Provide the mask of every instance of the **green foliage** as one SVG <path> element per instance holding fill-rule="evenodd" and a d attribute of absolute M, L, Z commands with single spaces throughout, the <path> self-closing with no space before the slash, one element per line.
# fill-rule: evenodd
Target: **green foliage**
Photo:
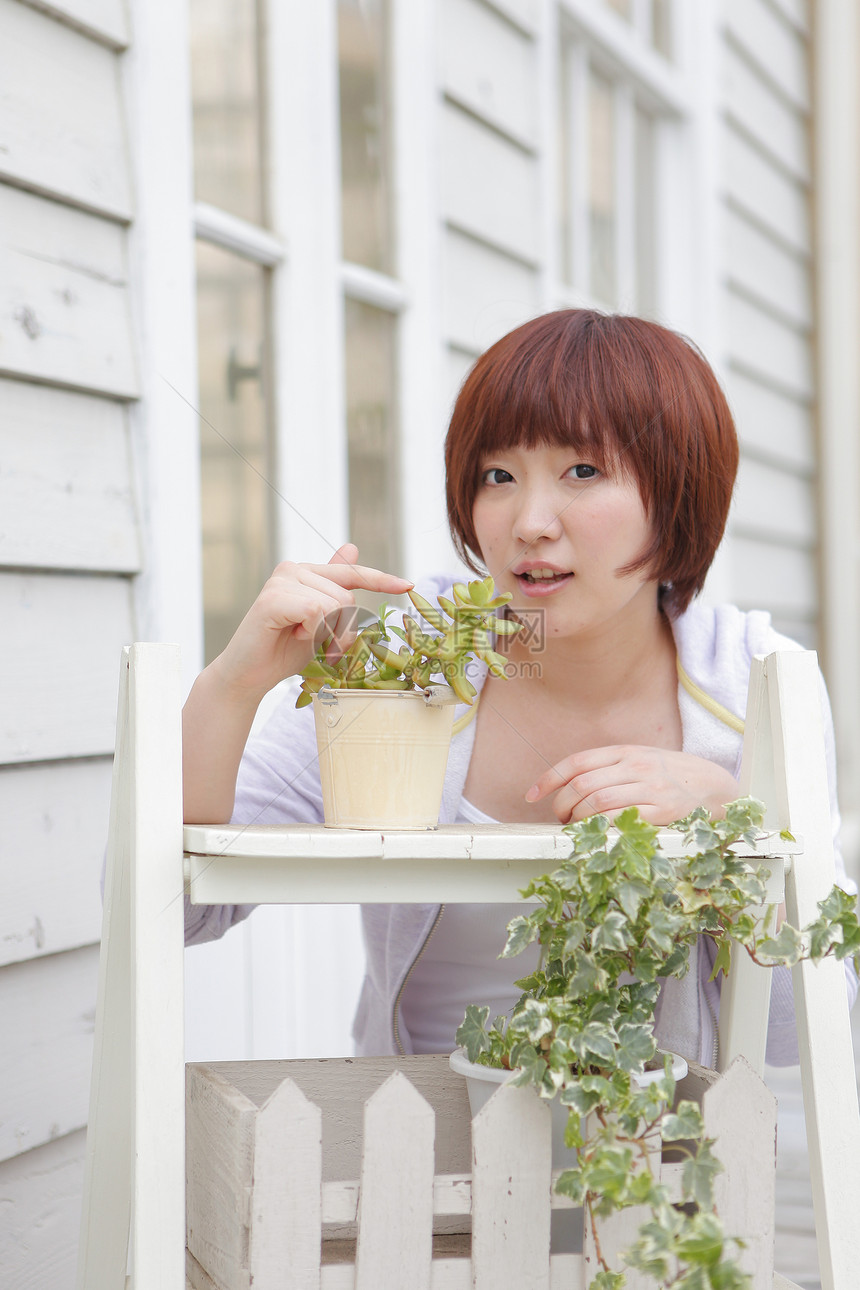
<path fill-rule="evenodd" d="M 296 707 L 306 706 L 325 685 L 332 689 L 423 690 L 435 679 L 448 684 L 461 702 L 471 704 L 476 692 L 466 675 L 466 662 L 473 656 L 482 660 L 493 674 L 504 678 L 505 657 L 491 648 L 491 635 L 510 635 L 520 630 L 520 623 L 497 617 L 495 612 L 511 600 L 509 592 L 495 596 L 492 577 L 467 583 L 456 583 L 453 588 L 454 602 L 440 596 L 438 610 L 414 590 L 407 593 L 421 620 L 435 630 L 428 632 L 412 615 L 403 615 L 403 628 L 387 623 L 392 611 L 383 606 L 376 621 L 361 630 L 347 650 L 335 661 L 330 658 L 332 639 L 328 637 L 302 673 L 303 680 Z M 403 642 L 395 649 L 391 635 Z"/>
<path fill-rule="evenodd" d="M 576 1165 L 561 1174 L 556 1187 L 598 1219 L 629 1205 L 647 1205 L 651 1214 L 623 1259 L 673 1290 L 746 1290 L 750 1279 L 738 1269 L 735 1241 L 726 1237 L 714 1209 L 714 1180 L 720 1169 L 697 1105 L 683 1100 L 672 1111 L 675 1089 L 668 1055 L 660 1079 L 642 1088 L 635 1076 L 661 1064 L 654 1033 L 654 1013 L 662 980 L 686 975 L 693 945 L 704 935 L 716 944 L 714 975 L 730 972 L 733 942 L 763 965 L 792 964 L 802 958 L 851 957 L 860 968 L 860 931 L 854 898 L 836 887 L 819 905 L 819 917 L 801 932 L 785 923 L 772 935 L 749 910 L 764 903 L 766 874 L 735 852 L 738 843 L 754 843 L 760 834 L 765 808 L 751 797 L 730 803 L 723 819 L 713 821 L 703 807 L 670 827 L 683 838 L 683 855 L 669 854 L 659 846 L 658 830 L 642 820 L 635 808 L 622 812 L 612 824 L 600 814 L 566 827 L 573 849 L 560 868 L 531 882 L 521 894 L 536 904 L 510 923 L 502 957 L 513 957 L 537 939 L 542 949 L 539 969 L 515 984 L 524 992 L 509 1016 L 489 1020 L 490 1008 L 470 1005 L 456 1037 L 472 1062 L 513 1070 L 515 1084 L 534 1086 L 542 1098 L 558 1098 L 568 1109 L 566 1145 L 578 1148 Z M 644 1139 L 658 1130 L 682 1157 L 682 1209 L 674 1208 L 649 1168 Z M 601 1258 L 589 1290 L 623 1290 L 626 1277 Z"/>

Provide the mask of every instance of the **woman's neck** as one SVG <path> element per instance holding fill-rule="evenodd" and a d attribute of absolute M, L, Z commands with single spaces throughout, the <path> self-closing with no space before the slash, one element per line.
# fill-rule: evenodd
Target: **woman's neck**
<path fill-rule="evenodd" d="M 655 601 L 635 614 L 635 621 L 626 616 L 624 622 L 607 622 L 587 635 L 540 640 L 536 631 L 527 636 L 508 638 L 508 676 L 523 678 L 563 705 L 573 701 L 580 711 L 605 712 L 608 707 L 641 695 L 654 687 L 665 673 L 674 674 L 676 652 L 671 625 Z"/>

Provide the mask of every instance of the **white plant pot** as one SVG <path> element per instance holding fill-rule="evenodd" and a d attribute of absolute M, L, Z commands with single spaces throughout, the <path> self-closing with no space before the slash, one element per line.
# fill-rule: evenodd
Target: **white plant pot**
<path fill-rule="evenodd" d="M 425 691 L 373 691 L 324 688 L 313 700 L 325 824 L 335 828 L 425 830 L 437 827 L 457 698 L 446 685 L 433 685 Z"/>
<path fill-rule="evenodd" d="M 513 1072 L 504 1069 L 488 1067 L 468 1061 L 464 1048 L 458 1048 L 450 1055 L 449 1063 L 453 1071 L 465 1077 L 472 1119 L 477 1114 L 499 1087 L 511 1077 Z M 583 1220 L 582 1209 L 569 1210 L 553 1210 L 551 1218 L 551 1252 L 556 1253 L 581 1252 L 583 1236 Z M 551 1099 L 552 1168 L 556 1170 L 572 1167 L 576 1161 L 577 1149 L 567 1147 L 564 1140 L 569 1111 L 557 1098 Z M 687 1074 L 688 1064 L 684 1058 L 672 1053 L 672 1074 L 677 1082 Z M 640 1087 L 645 1087 L 663 1076 L 662 1068 L 634 1076 Z"/>

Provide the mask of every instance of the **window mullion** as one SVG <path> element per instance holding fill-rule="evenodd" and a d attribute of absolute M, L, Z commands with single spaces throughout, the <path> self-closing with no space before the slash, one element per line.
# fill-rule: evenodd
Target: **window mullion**
<path fill-rule="evenodd" d="M 634 116 L 635 106 L 633 93 L 629 85 L 618 83 L 615 93 L 616 145 L 615 162 L 616 210 L 615 242 L 617 305 L 623 311 L 631 311 L 635 306 L 635 277 L 636 219 Z"/>
<path fill-rule="evenodd" d="M 570 255 L 572 286 L 581 291 L 588 292 L 590 288 L 590 231 L 588 194 L 589 190 L 589 113 L 588 102 L 589 68 L 586 47 L 580 42 L 571 42 L 568 57 L 568 83 L 570 96 L 567 109 L 569 115 L 571 147 L 569 183 L 570 237 Z"/>

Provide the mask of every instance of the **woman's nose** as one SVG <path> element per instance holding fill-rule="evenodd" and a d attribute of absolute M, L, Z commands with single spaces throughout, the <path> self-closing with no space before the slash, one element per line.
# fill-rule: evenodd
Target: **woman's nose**
<path fill-rule="evenodd" d="M 515 536 L 526 542 L 532 542 L 542 537 L 557 539 L 562 534 L 561 507 L 564 503 L 542 491 L 525 494 L 515 519 L 514 532 Z"/>

